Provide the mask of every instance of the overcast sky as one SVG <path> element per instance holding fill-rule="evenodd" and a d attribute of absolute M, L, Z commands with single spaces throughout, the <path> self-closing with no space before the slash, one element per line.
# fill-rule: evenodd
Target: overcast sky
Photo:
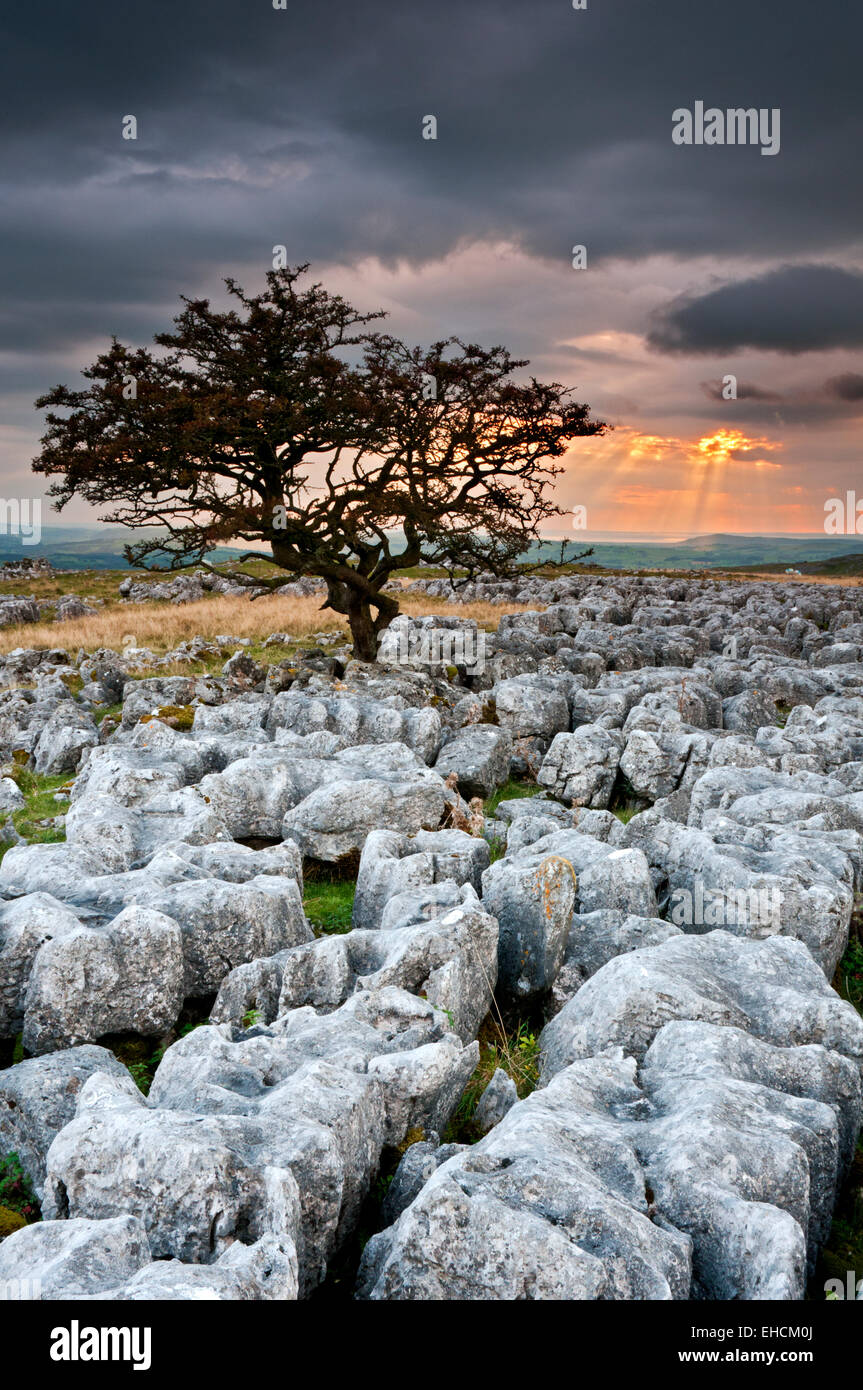
<path fill-rule="evenodd" d="M 171 323 L 181 294 L 220 296 L 223 275 L 259 290 L 276 243 L 362 309 L 386 308 L 391 331 L 419 343 L 453 333 L 529 357 L 535 374 L 564 381 L 616 430 L 572 448 L 558 492 L 562 506 L 585 505 L 591 531 L 821 531 L 826 498 L 863 487 L 859 450 L 863 395 L 863 113 L 860 8 L 840 0 L 589 0 L 581 11 L 568 0 L 289 0 L 281 11 L 268 0 L 87 0 L 76 6 L 53 2 L 11 15 L 0 61 L 3 125 L 0 141 L 0 465 L 3 496 L 36 496 L 43 485 L 28 472 L 42 428 L 34 397 L 60 380 L 78 386 L 78 373 L 111 338 L 142 344 Z M 780 152 L 764 156 L 759 145 L 677 145 L 672 140 L 674 110 L 717 107 L 780 111 Z M 90 521 L 96 514 L 74 504 L 52 522 Z M 722 399 L 723 377 L 737 377 L 737 400 Z M 137 118 L 138 140 L 121 138 L 126 115 Z M 576 244 L 587 247 L 587 269 L 571 266 Z M 421 138 L 427 115 L 437 118 L 437 140 Z"/>

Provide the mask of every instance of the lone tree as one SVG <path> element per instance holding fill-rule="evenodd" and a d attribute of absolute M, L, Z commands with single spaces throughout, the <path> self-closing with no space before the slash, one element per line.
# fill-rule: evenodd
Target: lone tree
<path fill-rule="evenodd" d="M 129 562 L 162 573 L 202 563 L 215 547 L 239 540 L 269 547 L 274 563 L 291 576 L 320 576 L 328 587 L 325 606 L 347 616 L 357 657 L 374 660 L 378 634 L 399 611 L 396 598 L 382 590 L 394 571 L 423 562 L 462 570 L 466 579 L 482 570 L 509 576 L 545 519 L 563 512 L 546 496 L 570 439 L 606 430 L 558 383 L 516 382 L 513 374 L 526 365 L 502 347 L 486 349 L 453 338 L 415 349 L 369 327 L 382 313 L 361 314 L 319 285 L 297 288 L 307 265 L 268 273 L 265 292 L 249 298 L 231 278 L 225 284 L 238 305 L 225 311 L 186 297 L 173 332 L 156 335 L 158 350 L 126 348 L 116 341 L 83 374 L 90 386 L 76 391 L 58 385 L 35 403 L 50 409 L 35 472 L 57 478 L 48 491 L 60 511 L 73 496 L 113 507 L 102 519 L 132 528 L 159 527 L 168 531 L 126 547 Z M 265 580 L 237 570 L 232 578 L 271 591 L 286 582 L 284 575 Z M 241 559 L 262 558 L 255 549 Z"/>

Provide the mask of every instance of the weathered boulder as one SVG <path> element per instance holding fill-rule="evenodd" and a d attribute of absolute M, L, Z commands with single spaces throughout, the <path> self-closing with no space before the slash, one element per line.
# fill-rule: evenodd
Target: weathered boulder
<path fill-rule="evenodd" d="M 621 843 L 643 849 L 670 906 L 672 920 L 693 932 L 705 932 L 719 925 L 742 936 L 759 939 L 779 932 L 802 940 L 830 978 L 846 948 L 856 872 L 846 849 L 821 833 L 814 838 L 765 825 L 752 832 L 727 818 L 703 830 L 648 813 L 631 818 L 621 837 Z M 711 905 L 700 911 L 697 905 L 701 900 Z"/>
<path fill-rule="evenodd" d="M 499 983 L 504 994 L 523 1001 L 550 989 L 562 963 L 576 898 L 577 877 L 571 864 L 563 855 L 523 853 L 515 858 L 499 860 L 483 873 L 483 904 L 499 923 Z"/>
<path fill-rule="evenodd" d="M 577 879 L 576 906 L 579 912 L 586 913 L 602 909 L 617 909 L 644 916 L 658 916 L 653 883 L 647 858 L 643 852 L 606 843 L 578 829 L 556 830 L 532 843 L 528 850 L 505 856 L 508 861 L 518 862 L 527 855 L 559 857 L 569 864 Z"/>
<path fill-rule="evenodd" d="M 297 1297 L 297 1256 L 293 1241 L 265 1236 L 250 1246 L 236 1240 L 213 1263 L 194 1265 L 172 1259 L 153 1261 L 143 1221 L 131 1215 L 97 1220 L 82 1218 L 41 1222 L 21 1229 L 0 1248 L 0 1289 L 8 1279 L 19 1297 L 116 1301 L 290 1300 Z"/>
<path fill-rule="evenodd" d="M 135 1216 L 121 1215 L 110 1219 L 99 1221 L 83 1219 L 44 1221 L 32 1224 L 14 1233 L 0 1244 L 0 1290 L 7 1279 L 39 1286 L 39 1297 L 45 1299 L 80 1298 L 126 1282 L 152 1261 L 144 1224 Z"/>
<path fill-rule="evenodd" d="M 17 783 L 12 777 L 5 776 L 0 779 L 0 812 L 8 812 L 17 810 L 24 806 L 25 799 Z"/>
<path fill-rule="evenodd" d="M 557 682 L 546 677 L 530 675 L 521 675 L 497 682 L 492 691 L 499 726 L 509 729 L 515 739 L 535 737 L 543 741 L 546 748 L 555 734 L 570 730 L 570 712 L 568 699 Z"/>
<path fill-rule="evenodd" d="M 79 1093 L 84 1082 L 96 1071 L 123 1078 L 128 1076 L 126 1069 L 105 1047 L 83 1045 L 23 1061 L 0 1072 L 0 1153 L 17 1153 L 24 1171 L 32 1182 L 37 1193 L 41 1193 L 45 1172 L 45 1157 L 57 1133 L 74 1117 Z"/>
<path fill-rule="evenodd" d="M 440 1144 L 438 1135 L 432 1133 L 428 1139 L 418 1141 L 410 1145 L 404 1154 L 396 1170 L 381 1207 L 381 1219 L 384 1225 L 391 1225 L 412 1202 L 428 1179 L 439 1166 L 449 1158 L 465 1150 L 466 1146 L 457 1144 Z"/>
<path fill-rule="evenodd" d="M 497 923 L 483 910 L 472 888 L 464 886 L 460 901 L 441 907 L 432 918 L 386 932 L 356 930 L 334 937 L 325 937 L 236 968 L 223 981 L 211 1014 L 212 1022 L 241 1023 L 253 1010 L 258 1021 L 269 1024 L 290 1010 L 308 1006 L 328 1012 L 339 1007 L 356 991 L 398 986 L 424 998 L 445 1016 L 453 1030 L 465 1043 L 475 1037 L 491 1005 L 497 976 Z"/>
<path fill-rule="evenodd" d="M 229 883 L 216 879 L 194 880 L 159 889 L 148 899 L 155 910 L 173 919 L 181 930 L 184 964 L 183 991 L 185 997 L 205 996 L 214 992 L 230 969 L 244 962 L 265 956 L 312 939 L 312 933 L 304 914 L 299 888 L 295 879 L 262 874 L 241 883 Z"/>
<path fill-rule="evenodd" d="M 312 793 L 285 814 L 281 827 L 283 838 L 295 840 L 304 856 L 334 862 L 361 851 L 369 834 L 383 824 L 403 833 L 438 829 L 446 805 L 444 781 L 434 772 L 415 770 L 350 781 L 334 781 Z"/>
<path fill-rule="evenodd" d="M 71 701 L 61 703 L 43 726 L 33 750 L 34 769 L 38 774 L 52 776 L 77 770 L 84 749 L 92 749 L 99 744 L 99 735 L 95 724 L 90 716 Z"/>
<path fill-rule="evenodd" d="M 35 958 L 25 997 L 24 1046 L 35 1055 L 93 1041 L 107 1034 L 129 1032 L 158 1037 L 177 1020 L 184 997 L 183 939 L 177 922 L 160 912 L 135 905 L 125 908 L 106 928 L 93 929 L 80 924 L 73 930 L 44 943 Z"/>
<path fill-rule="evenodd" d="M 623 738 L 616 731 L 603 728 L 597 724 L 583 724 L 570 733 L 560 733 L 556 735 L 542 763 L 537 779 L 541 786 L 576 806 L 608 807 L 623 747 Z"/>
<path fill-rule="evenodd" d="M 266 719 L 267 731 L 285 730 L 302 735 L 324 730 L 339 734 L 349 745 L 403 743 L 427 763 L 432 763 L 437 755 L 441 739 L 441 721 L 437 710 L 432 707 L 420 708 L 403 708 L 377 700 L 349 696 L 315 697 L 298 692 L 288 691 L 275 696 Z"/>
<path fill-rule="evenodd" d="M 689 1234 L 693 1242 L 694 1298 L 800 1300 L 829 1230 L 835 1200 L 853 1154 L 863 1108 L 859 1064 L 819 1045 L 779 1047 L 755 1038 L 738 1028 L 681 1020 L 663 1027 L 648 1050 L 639 1076 L 650 1103 L 650 1118 L 641 1128 L 635 1144 L 653 1194 L 657 1218 Z"/>
<path fill-rule="evenodd" d="M 260 1028 L 232 1043 L 226 1029 L 198 1028 L 167 1050 L 149 1096 L 157 1106 L 200 1116 L 202 1124 L 219 1123 L 240 1151 L 250 1145 L 257 1164 L 266 1161 L 291 1169 L 300 1188 L 303 1240 L 299 1244 L 301 1285 L 307 1289 L 319 1281 L 333 1252 L 354 1228 L 384 1145 L 398 1145 L 412 1128 L 441 1130 L 446 1124 L 478 1059 L 478 1044 L 462 1047 L 440 1010 L 402 990 L 390 987 L 356 993 L 338 1011 L 321 1015 L 308 1008 L 292 1010 L 267 1029 Z"/>
<path fill-rule="evenodd" d="M 15 1037 L 23 1028 L 26 992 L 34 961 L 41 948 L 52 939 L 68 936 L 80 927 L 79 918 L 67 907 L 46 891 L 24 895 L 0 906 L 0 1037 Z"/>
<path fill-rule="evenodd" d="M 631 1060 L 595 1057 L 567 1068 L 548 1086 L 512 1108 L 483 1140 L 439 1165 L 393 1226 L 372 1238 L 365 1248 L 358 1277 L 358 1297 L 379 1300 L 508 1300 L 669 1299 L 689 1296 L 691 1243 L 687 1237 L 650 1221 L 643 1172 L 633 1145 L 617 1116 L 641 1101 Z"/>
<path fill-rule="evenodd" d="M 675 1018 L 739 1028 L 779 1047 L 814 1042 L 863 1063 L 863 1018 L 834 992 L 802 942 L 777 936 L 760 941 L 747 941 L 720 930 L 700 936 L 679 935 L 657 945 L 613 958 L 591 977 L 541 1033 L 542 1077 L 551 1077 L 577 1059 L 619 1046 L 640 1062 L 660 1027 Z"/>
<path fill-rule="evenodd" d="M 562 966 L 553 986 L 552 996 L 554 1009 L 558 1011 L 590 977 L 615 957 L 649 946 L 656 945 L 682 933 L 680 928 L 659 918 L 633 914 L 621 909 L 599 909 L 573 916 Z"/>
<path fill-rule="evenodd" d="M 497 1068 L 479 1100 L 473 1118 L 474 1125 L 483 1136 L 502 1120 L 518 1099 L 516 1084 L 504 1070 Z"/>
<path fill-rule="evenodd" d="M 450 879 L 458 885 L 469 883 L 478 893 L 481 889 L 482 873 L 490 863 L 490 851 L 485 841 L 457 830 L 421 831 L 414 835 L 405 835 L 389 829 L 371 830 L 366 840 L 361 855 L 351 921 L 356 928 L 380 928 L 382 915 L 389 900 L 397 894 Z"/>
<path fill-rule="evenodd" d="M 467 798 L 478 797 L 484 800 L 508 779 L 512 750 L 512 735 L 507 729 L 487 724 L 467 725 L 456 732 L 441 750 L 434 765 L 437 772 L 444 778 L 454 773 L 457 777 L 460 794 Z"/>
<path fill-rule="evenodd" d="M 129 1214 L 143 1221 L 154 1258 L 170 1257 L 206 1264 L 221 1256 L 238 1238 L 249 1244 L 266 1235 L 293 1241 L 298 1223 L 297 1187 L 290 1170 L 253 1159 L 257 1129 L 241 1116 L 189 1114 L 149 1105 L 132 1080 L 95 1073 L 81 1088 L 76 1117 L 57 1135 L 47 1155 L 43 1216 L 101 1219 Z"/>
<path fill-rule="evenodd" d="M 620 757 L 620 769 L 627 778 L 636 796 L 652 802 L 669 795 L 682 786 L 689 786 L 707 766 L 715 736 L 703 731 L 668 728 L 649 730 L 635 727 L 628 735 L 626 745 Z"/>
<path fill-rule="evenodd" d="M 775 725 L 777 716 L 776 703 L 765 690 L 747 689 L 723 701 L 722 706 L 723 727 L 748 735 L 756 735 L 760 727 L 767 725 Z"/>

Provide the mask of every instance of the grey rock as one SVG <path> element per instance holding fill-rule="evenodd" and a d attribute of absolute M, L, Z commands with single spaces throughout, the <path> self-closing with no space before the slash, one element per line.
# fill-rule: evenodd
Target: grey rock
<path fill-rule="evenodd" d="M 616 909 L 600 909 L 573 916 L 567 942 L 563 964 L 553 986 L 553 1004 L 556 1013 L 586 981 L 613 958 L 644 947 L 656 945 L 682 934 L 680 928 L 657 917 L 647 917 Z"/>
<path fill-rule="evenodd" d="M 630 1059 L 592 1058 L 562 1071 L 549 1086 L 514 1106 L 486 1138 L 438 1166 L 393 1226 L 372 1238 L 364 1249 L 356 1293 L 361 1299 L 434 1300 L 505 1300 L 666 1299 L 687 1297 L 690 1284 L 690 1241 L 685 1235 L 661 1228 L 649 1219 L 642 1167 L 618 1117 L 641 1099 Z"/>
<path fill-rule="evenodd" d="M 861 1085 L 858 1065 L 821 1046 L 775 1047 L 732 1027 L 682 1021 L 666 1024 L 648 1050 L 640 1077 L 652 1111 L 636 1142 L 654 1198 L 658 1218 L 690 1234 L 693 1241 L 694 1298 L 800 1300 L 820 1249 L 829 1233 L 834 1202 L 850 1161 L 861 1114 Z"/>
<path fill-rule="evenodd" d="M 351 921 L 356 928 L 380 928 L 382 915 L 389 900 L 397 894 L 450 879 L 458 885 L 469 883 L 477 891 L 481 890 L 482 874 L 490 863 L 490 851 L 485 841 L 457 830 L 421 831 L 414 835 L 404 835 L 391 830 L 372 830 L 365 842 L 361 855 Z"/>
<path fill-rule="evenodd" d="M 37 1193 L 41 1193 L 45 1174 L 45 1157 L 56 1135 L 74 1117 L 79 1093 L 84 1082 L 97 1071 L 126 1079 L 128 1075 L 125 1067 L 104 1047 L 83 1045 L 36 1058 L 27 1059 L 0 1072 L 0 1152 L 18 1154 L 23 1169 L 32 1182 Z"/>
<path fill-rule="evenodd" d="M 104 930 L 81 926 L 44 944 L 35 959 L 25 998 L 24 1046 L 35 1055 L 86 1042 L 92 1042 L 104 1035 L 129 1031 L 157 1037 L 177 1020 L 184 997 L 183 939 L 178 924 L 164 913 L 136 906 L 127 907 Z"/>
<path fill-rule="evenodd" d="M 34 767 L 37 774 L 53 776 L 65 772 L 75 771 L 85 750 L 98 746 L 99 736 L 95 723 L 84 711 L 70 701 L 60 705 L 43 726 L 33 752 Z"/>
<path fill-rule="evenodd" d="M 863 1062 L 863 1019 L 832 990 L 802 942 L 782 937 L 749 942 L 721 930 L 701 936 L 680 935 L 655 946 L 615 957 L 592 976 L 541 1033 L 542 1077 L 551 1077 L 575 1060 L 618 1046 L 640 1062 L 660 1027 L 676 1018 L 740 1028 L 776 1046 L 816 1043 Z"/>
<path fill-rule="evenodd" d="M 391 1225 L 412 1202 L 426 1182 L 441 1164 L 458 1153 L 464 1152 L 467 1146 L 456 1144 L 440 1144 L 437 1135 L 432 1134 L 429 1139 L 413 1143 L 405 1152 L 396 1170 L 381 1207 L 381 1220 L 384 1225 Z"/>
<path fill-rule="evenodd" d="M 375 778 L 333 782 L 313 792 L 286 814 L 282 823 L 282 837 L 295 840 L 304 855 L 333 863 L 361 850 L 369 834 L 382 824 L 405 833 L 422 829 L 435 830 L 440 824 L 445 805 L 444 783 L 434 772 L 418 771 L 398 772 Z"/>
<path fill-rule="evenodd" d="M 184 963 L 183 991 L 186 997 L 200 997 L 214 992 L 230 969 L 249 960 L 265 956 L 312 939 L 312 933 L 304 915 L 299 888 L 295 879 L 261 875 L 242 883 L 229 883 L 216 879 L 178 883 L 154 893 L 148 898 L 154 909 L 176 921 L 181 932 Z"/>
<path fill-rule="evenodd" d="M 468 798 L 478 797 L 484 800 L 507 780 L 512 752 L 512 736 L 508 730 L 492 725 L 479 724 L 467 726 L 460 730 L 444 745 L 435 762 L 435 770 L 444 778 L 453 773 L 458 777 L 458 787 L 461 795 Z"/>
<path fill-rule="evenodd" d="M 66 937 L 80 928 L 79 918 L 69 909 L 46 891 L 23 896 L 0 906 L 0 1037 L 14 1037 L 23 1029 L 26 991 L 34 961 L 41 948 L 52 939 Z"/>
<path fill-rule="evenodd" d="M 336 733 L 350 744 L 373 744 L 402 742 L 427 763 L 432 763 L 437 755 L 441 739 L 441 723 L 439 714 L 434 708 L 406 709 L 380 701 L 347 696 L 316 698 L 297 692 L 289 691 L 276 696 L 267 717 L 266 726 L 269 731 L 286 730 L 298 734 L 307 734 L 322 730 Z"/>
<path fill-rule="evenodd" d="M 78 1298 L 128 1281 L 151 1261 L 150 1249 L 143 1223 L 132 1215 L 121 1215 L 107 1220 L 42 1221 L 20 1229 L 0 1244 L 0 1286 L 13 1279 L 39 1286 L 42 1299 Z"/>
<path fill-rule="evenodd" d="M 1 777 L 0 782 L 0 811 L 4 812 L 17 810 L 25 804 L 25 799 L 16 782 L 10 777 Z"/>
<path fill-rule="evenodd" d="M 153 1256 L 207 1264 L 225 1252 L 238 1238 L 249 1244 L 267 1234 L 293 1241 L 298 1219 L 297 1186 L 290 1171 L 244 1156 L 254 1151 L 254 1128 L 240 1117 L 192 1115 L 149 1105 L 130 1078 L 123 1079 L 96 1073 L 81 1087 L 76 1117 L 57 1135 L 46 1157 L 44 1217 L 83 1217 L 102 1220 L 125 1214 L 139 1217 L 145 1227 Z"/>
<path fill-rule="evenodd" d="M 577 878 L 571 864 L 563 855 L 526 853 L 515 858 L 496 861 L 483 875 L 483 904 L 499 923 L 499 982 L 504 995 L 523 1000 L 541 994 L 551 987 L 562 963 L 576 898 Z"/>
<path fill-rule="evenodd" d="M 546 678 L 524 675 L 497 682 L 492 691 L 499 725 L 510 730 L 514 738 L 537 737 L 544 741 L 546 748 L 556 733 L 569 730 L 570 722 L 569 702 L 557 683 Z"/>
<path fill-rule="evenodd" d="M 724 727 L 745 734 L 754 736 L 762 725 L 776 725 L 776 703 L 766 691 L 750 689 L 723 701 L 722 712 Z"/>
<path fill-rule="evenodd" d="M 514 1081 L 503 1069 L 497 1068 L 479 1100 L 473 1118 L 474 1125 L 482 1135 L 486 1134 L 502 1120 L 518 1099 L 517 1089 Z"/>
<path fill-rule="evenodd" d="M 463 1049 L 439 1010 L 400 989 L 389 987 L 356 993 L 337 1012 L 321 1015 L 308 1008 L 292 1010 L 271 1026 L 232 1043 L 222 1029 L 199 1028 L 169 1049 L 158 1069 L 150 1096 L 156 1105 L 215 1119 L 224 1126 L 247 1125 L 255 1129 L 254 1154 L 292 1170 L 299 1186 L 304 1237 L 300 1247 L 301 1283 L 306 1289 L 320 1280 L 331 1254 L 354 1228 L 383 1146 L 400 1144 L 410 1129 L 439 1130 L 445 1126 L 479 1057 L 477 1043 Z"/>
<path fill-rule="evenodd" d="M 542 786 L 576 806 L 588 806 L 601 809 L 608 806 L 623 747 L 622 737 L 615 731 L 606 729 L 597 724 L 583 724 L 571 733 L 560 733 L 556 735 L 542 763 L 537 780 Z"/>

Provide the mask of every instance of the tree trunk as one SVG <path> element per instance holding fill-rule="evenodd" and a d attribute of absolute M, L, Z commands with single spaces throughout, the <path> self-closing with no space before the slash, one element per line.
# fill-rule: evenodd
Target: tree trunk
<path fill-rule="evenodd" d="M 366 596 L 353 591 L 349 593 L 346 607 L 348 621 L 353 641 L 353 654 L 355 658 L 368 662 L 376 661 L 378 635 L 400 611 L 397 601 L 382 595 L 376 595 L 374 603 L 378 610 L 377 615 L 373 618 L 370 601 Z"/>
<path fill-rule="evenodd" d="M 375 661 L 377 653 L 377 635 L 369 604 L 360 600 L 353 600 L 349 602 L 347 615 L 353 643 L 353 654 L 355 658 L 368 662 Z"/>

